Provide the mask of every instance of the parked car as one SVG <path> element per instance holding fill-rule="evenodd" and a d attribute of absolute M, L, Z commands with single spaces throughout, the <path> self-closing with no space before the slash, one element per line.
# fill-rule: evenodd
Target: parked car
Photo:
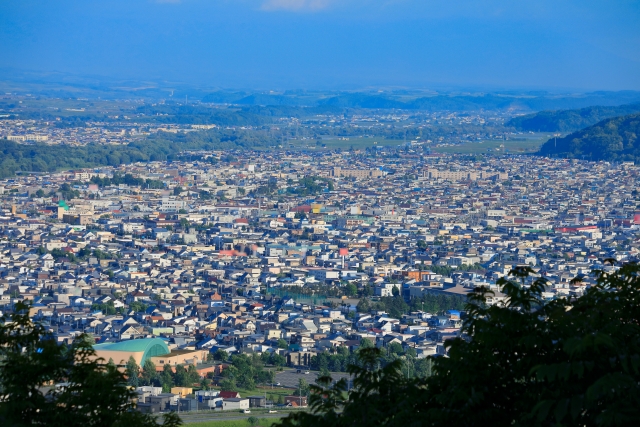
<path fill-rule="evenodd" d="M 250 414 L 252 412 L 248 409 L 244 409 L 243 411 L 242 409 L 242 413 L 246 414 Z"/>

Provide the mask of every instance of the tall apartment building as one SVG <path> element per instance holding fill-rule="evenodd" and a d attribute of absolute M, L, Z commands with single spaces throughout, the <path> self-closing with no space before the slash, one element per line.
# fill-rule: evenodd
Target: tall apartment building
<path fill-rule="evenodd" d="M 30 134 L 26 135 L 9 135 L 8 134 L 7 139 L 11 141 L 30 141 L 43 142 L 48 140 L 48 136 L 46 135 Z"/>
<path fill-rule="evenodd" d="M 423 173 L 423 177 L 431 179 L 442 179 L 452 181 L 474 181 L 480 179 L 508 180 L 508 174 L 506 173 L 491 171 L 471 171 L 467 170 L 459 171 L 440 171 L 436 169 L 426 169 Z"/>
<path fill-rule="evenodd" d="M 331 176 L 336 177 L 353 177 L 361 179 L 366 178 L 378 178 L 384 175 L 382 171 L 377 169 L 344 169 L 340 167 L 333 167 L 331 174 Z"/>

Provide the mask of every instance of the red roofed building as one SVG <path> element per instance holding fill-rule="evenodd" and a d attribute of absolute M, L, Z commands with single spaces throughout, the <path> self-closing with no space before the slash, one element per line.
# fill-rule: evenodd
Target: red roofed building
<path fill-rule="evenodd" d="M 223 398 L 224 399 L 239 398 L 241 397 L 239 392 L 231 391 L 221 391 L 219 395 L 219 397 Z"/>
<path fill-rule="evenodd" d="M 292 212 L 299 212 L 310 213 L 312 210 L 311 206 L 307 205 L 300 205 L 302 206 L 298 206 L 291 209 Z"/>
<path fill-rule="evenodd" d="M 556 228 L 555 231 L 563 233 L 567 233 L 583 231 L 590 230 L 597 230 L 598 228 L 597 226 L 593 225 L 571 225 L 573 226 L 568 226 Z"/>

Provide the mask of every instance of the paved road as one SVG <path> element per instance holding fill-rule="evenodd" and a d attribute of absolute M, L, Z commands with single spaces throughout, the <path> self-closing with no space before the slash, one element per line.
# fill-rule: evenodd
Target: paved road
<path fill-rule="evenodd" d="M 315 383 L 316 378 L 318 371 L 312 371 L 308 374 L 304 374 L 305 370 L 301 371 L 304 373 L 297 373 L 297 370 L 293 369 L 285 369 L 284 371 L 276 373 L 276 382 L 280 382 L 283 387 L 291 387 L 296 388 L 298 384 L 300 377 L 304 379 L 310 384 Z M 330 373 L 335 382 L 342 378 L 349 380 L 349 374 L 341 372 L 343 373 Z"/>

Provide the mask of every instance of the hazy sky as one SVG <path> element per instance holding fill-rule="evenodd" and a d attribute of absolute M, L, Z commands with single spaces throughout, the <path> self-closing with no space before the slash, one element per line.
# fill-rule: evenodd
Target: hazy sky
<path fill-rule="evenodd" d="M 4 0 L 0 2 L 0 67 L 153 80 L 164 79 L 221 87 L 250 88 L 360 88 L 369 86 L 526 88 L 543 89 L 640 89 L 640 0 L 476 0 L 39 0 Z"/>

